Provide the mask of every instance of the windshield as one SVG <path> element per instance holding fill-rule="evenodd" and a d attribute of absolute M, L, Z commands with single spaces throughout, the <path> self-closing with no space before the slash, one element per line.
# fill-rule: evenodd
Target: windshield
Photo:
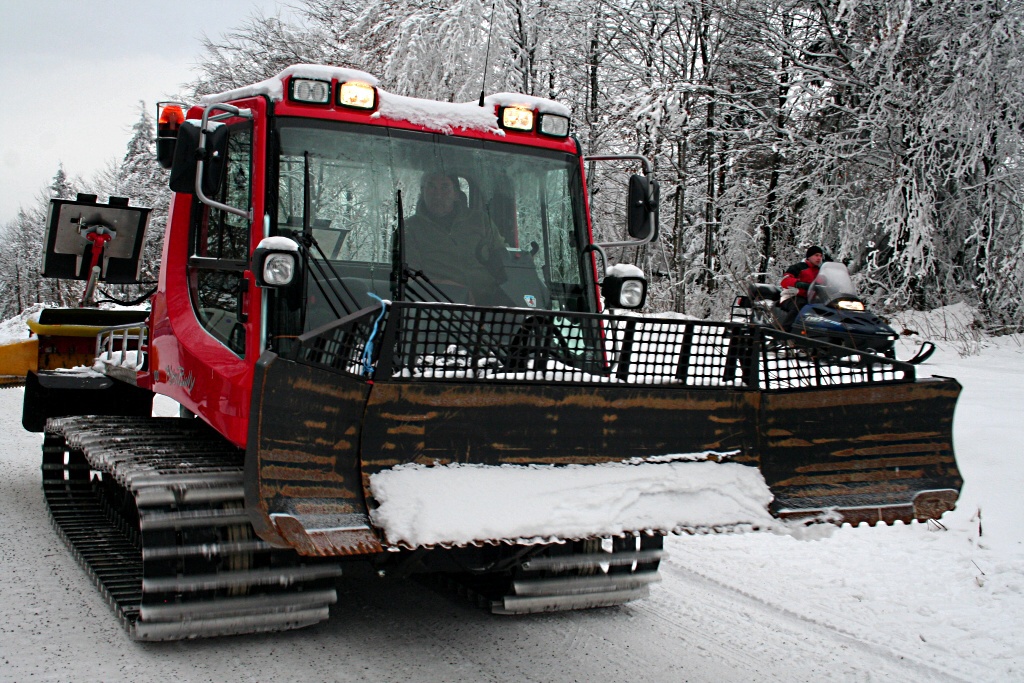
<path fill-rule="evenodd" d="M 573 155 L 520 146 L 374 127 L 281 118 L 278 127 L 276 234 L 298 237 L 303 233 L 307 186 L 310 234 L 315 242 L 305 272 L 304 306 L 291 299 L 290 308 L 302 311 L 300 329 L 307 331 L 374 303 L 373 295 L 390 300 L 439 301 L 480 305 L 580 311 L 596 311 L 591 274 L 579 255 L 585 224 L 579 162 Z M 405 278 L 392 277 L 399 264 L 405 264 Z"/>
<path fill-rule="evenodd" d="M 808 302 L 826 304 L 841 298 L 857 298 L 857 293 L 845 265 L 837 262 L 826 262 L 821 265 L 818 275 L 809 288 L 808 295 Z"/>

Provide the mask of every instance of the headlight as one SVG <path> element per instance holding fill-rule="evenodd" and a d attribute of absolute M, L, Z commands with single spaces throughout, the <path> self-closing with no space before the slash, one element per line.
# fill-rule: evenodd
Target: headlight
<path fill-rule="evenodd" d="M 269 254 L 263 264 L 262 274 L 264 283 L 269 286 L 274 287 L 282 287 L 291 283 L 294 277 L 295 271 L 295 254 L 290 252 L 286 253 L 282 253 L 278 252 Z"/>
<path fill-rule="evenodd" d="M 602 294 L 607 308 L 617 308 L 638 309 L 645 304 L 647 283 L 643 277 L 631 276 L 627 277 L 610 275 L 605 277 L 601 285 Z"/>
<path fill-rule="evenodd" d="M 620 304 L 626 308 L 637 308 L 643 304 L 645 293 L 645 283 L 638 280 L 628 280 L 623 283 L 620 293 Z"/>
<path fill-rule="evenodd" d="M 331 86 L 330 82 L 318 80 L 299 78 L 293 77 L 290 82 L 289 89 L 290 91 L 289 96 L 292 101 L 314 104 L 327 104 L 330 98 L 330 94 Z"/>
<path fill-rule="evenodd" d="M 843 300 L 836 303 L 836 307 L 843 310 L 863 312 L 865 308 L 864 304 L 859 301 L 847 300 Z"/>
<path fill-rule="evenodd" d="M 263 238 L 253 254 L 251 268 L 255 276 L 257 286 L 265 288 L 282 288 L 290 286 L 298 279 L 297 275 L 300 268 L 299 257 L 300 253 L 298 244 L 290 238 L 281 236 Z"/>
<path fill-rule="evenodd" d="M 500 112 L 500 126 L 505 129 L 509 129 L 527 131 L 533 130 L 534 118 L 534 113 L 532 110 L 520 107 L 503 107 Z"/>
<path fill-rule="evenodd" d="M 570 119 L 566 117 L 552 114 L 541 114 L 539 120 L 539 124 L 538 128 L 540 133 L 555 137 L 565 137 L 568 135 L 570 126 Z"/>
<path fill-rule="evenodd" d="M 356 81 L 350 81 L 339 84 L 337 94 L 337 104 L 343 106 L 358 109 L 370 110 L 376 108 L 376 89 L 369 84 Z"/>

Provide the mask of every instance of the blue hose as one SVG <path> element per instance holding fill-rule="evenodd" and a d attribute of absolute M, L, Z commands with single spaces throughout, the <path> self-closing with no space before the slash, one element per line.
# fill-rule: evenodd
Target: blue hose
<path fill-rule="evenodd" d="M 371 377 L 373 373 L 372 356 L 373 358 L 374 340 L 378 331 L 380 323 L 386 312 L 386 305 L 383 299 L 371 292 L 367 292 L 369 296 L 381 303 L 381 309 L 380 313 L 374 322 L 372 329 L 362 355 L 363 374 L 367 377 Z"/>

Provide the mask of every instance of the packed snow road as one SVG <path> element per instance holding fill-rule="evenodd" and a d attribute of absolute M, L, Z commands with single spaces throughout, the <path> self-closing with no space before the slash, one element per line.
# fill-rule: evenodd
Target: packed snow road
<path fill-rule="evenodd" d="M 985 429 L 985 448 L 956 441 L 966 479 L 976 485 L 943 528 L 920 525 L 839 530 L 820 541 L 762 534 L 670 538 L 665 546 L 671 558 L 662 564 L 663 580 L 646 600 L 611 609 L 517 617 L 497 617 L 411 581 L 367 575 L 345 576 L 338 582 L 339 600 L 326 623 L 302 631 L 163 644 L 133 644 L 50 526 L 40 487 L 39 436 L 20 429 L 21 389 L 0 390 L 0 420 L 6 441 L 0 455 L 0 545 L 3 549 L 0 577 L 0 681 L 268 681 L 272 680 L 407 681 L 1004 681 L 1024 679 L 1024 557 L 1019 526 L 1020 497 L 1004 495 L 1020 488 L 1019 467 L 988 474 L 970 463 L 998 448 L 1019 450 L 1024 434 L 1018 419 L 1024 387 L 1000 395 L 1000 403 L 981 401 L 999 377 L 1022 372 L 1024 357 L 1012 348 L 1007 355 L 972 366 L 973 376 L 959 368 L 935 368 L 962 377 L 967 390 L 958 411 L 957 430 Z M 985 504 L 986 536 L 981 539 L 974 509 Z"/>

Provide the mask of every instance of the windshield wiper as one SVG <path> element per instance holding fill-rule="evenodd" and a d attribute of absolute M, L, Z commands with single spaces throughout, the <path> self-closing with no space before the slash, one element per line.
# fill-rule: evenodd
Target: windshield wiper
<path fill-rule="evenodd" d="M 359 310 L 359 303 L 331 263 L 312 233 L 311 181 L 310 176 L 310 153 L 306 150 L 303 154 L 304 159 L 303 182 L 303 217 L 302 234 L 299 240 L 305 251 L 306 262 L 316 271 L 313 280 L 323 295 L 326 302 L 335 316 L 340 319 L 342 315 L 331 300 L 332 294 L 347 315 Z M 311 250 L 315 250 L 320 260 L 313 257 Z M 345 296 L 351 304 L 346 304 Z"/>
<path fill-rule="evenodd" d="M 434 300 L 449 303 L 454 303 L 452 299 L 442 290 L 433 283 L 423 271 L 409 268 L 406 260 L 405 239 L 405 226 L 402 193 L 400 189 L 396 191 L 397 222 L 397 229 L 392 251 L 392 273 L 393 295 L 396 301 L 405 301 L 408 293 L 407 286 L 410 280 L 418 284 L 424 291 L 420 301 Z"/>

